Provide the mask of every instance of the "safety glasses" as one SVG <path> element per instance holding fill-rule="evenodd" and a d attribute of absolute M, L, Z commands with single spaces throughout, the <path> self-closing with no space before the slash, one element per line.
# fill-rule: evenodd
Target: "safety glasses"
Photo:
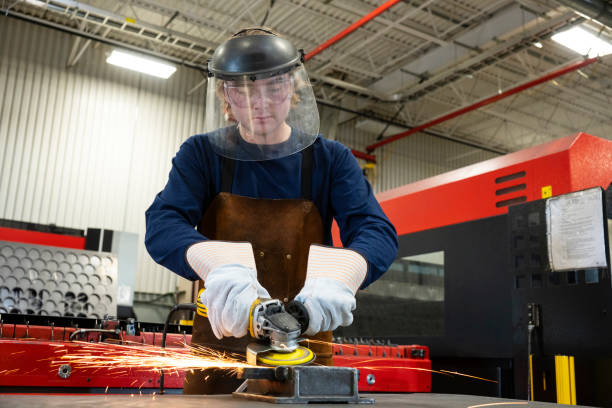
<path fill-rule="evenodd" d="M 279 77 L 269 79 L 243 82 L 229 81 L 224 83 L 224 89 L 228 100 L 231 105 L 241 108 L 246 108 L 252 106 L 258 99 L 270 104 L 280 104 L 286 101 L 292 95 L 293 87 L 293 78 L 289 77 Z"/>

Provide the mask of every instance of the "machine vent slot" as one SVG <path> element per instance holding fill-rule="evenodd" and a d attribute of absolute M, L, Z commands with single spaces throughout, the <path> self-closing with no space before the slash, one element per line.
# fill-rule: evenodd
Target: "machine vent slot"
<path fill-rule="evenodd" d="M 496 190 L 495 194 L 499 196 L 500 195 L 506 194 L 517 191 L 523 190 L 526 188 L 526 184 L 522 183 L 523 184 L 520 184 L 504 188 Z"/>
<path fill-rule="evenodd" d="M 495 183 L 498 184 L 517 179 L 525 176 L 527 172 L 523 171 L 522 171 L 515 173 L 504 176 L 499 177 L 495 179 Z"/>
<path fill-rule="evenodd" d="M 537 274 L 535 273 L 531 275 L 531 287 L 534 288 L 542 288 L 543 286 L 542 274 Z"/>
<path fill-rule="evenodd" d="M 515 198 L 514 198 L 497 202 L 496 203 L 496 207 L 502 207 L 523 202 L 527 200 L 526 196 L 520 196 Z"/>

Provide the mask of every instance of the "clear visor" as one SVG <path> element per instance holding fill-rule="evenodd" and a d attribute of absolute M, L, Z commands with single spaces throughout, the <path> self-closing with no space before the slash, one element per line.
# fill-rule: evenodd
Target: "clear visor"
<path fill-rule="evenodd" d="M 222 80 L 215 77 L 209 78 L 207 93 L 205 126 L 209 141 L 217 153 L 231 159 L 248 161 L 278 159 L 298 152 L 313 144 L 319 132 L 319 116 L 313 91 L 304 68 L 300 67 L 290 72 L 272 77 L 254 80 L 242 76 L 231 80 Z"/>

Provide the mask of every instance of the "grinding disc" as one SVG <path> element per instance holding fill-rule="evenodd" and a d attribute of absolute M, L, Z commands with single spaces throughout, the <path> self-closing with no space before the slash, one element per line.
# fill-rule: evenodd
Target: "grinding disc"
<path fill-rule="evenodd" d="M 283 353 L 275 351 L 269 351 L 257 355 L 257 362 L 261 364 L 272 366 L 291 366 L 308 364 L 314 360 L 315 354 L 310 349 L 303 347 L 299 347 L 292 352 L 287 353 Z"/>

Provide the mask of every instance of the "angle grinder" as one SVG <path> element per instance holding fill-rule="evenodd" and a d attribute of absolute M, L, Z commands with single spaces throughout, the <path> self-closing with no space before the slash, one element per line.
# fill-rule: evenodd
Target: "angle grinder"
<path fill-rule="evenodd" d="M 307 311 L 301 302 L 292 301 L 285 307 L 281 301 L 276 299 L 258 300 L 251 307 L 249 330 L 250 334 L 257 342 L 248 344 L 246 352 L 247 362 L 252 365 L 285 366 L 307 365 L 314 360 L 316 356 L 310 349 L 299 345 L 301 335 L 308 327 L 309 320 Z"/>

